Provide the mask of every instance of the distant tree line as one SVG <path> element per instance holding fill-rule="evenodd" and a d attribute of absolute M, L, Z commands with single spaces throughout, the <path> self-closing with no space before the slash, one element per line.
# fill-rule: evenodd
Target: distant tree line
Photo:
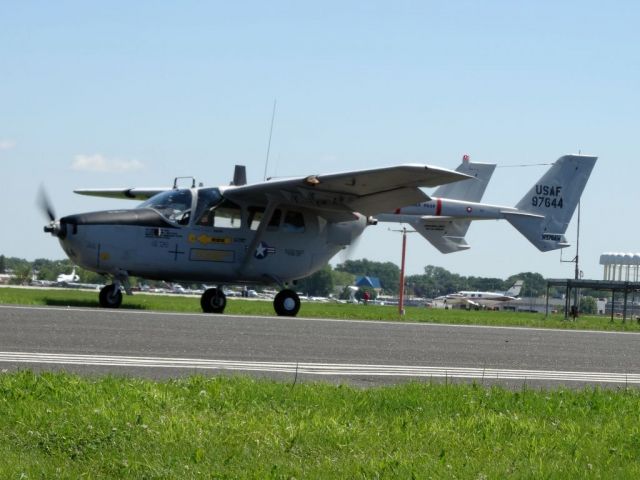
<path fill-rule="evenodd" d="M 512 275 L 505 279 L 470 276 L 464 276 L 450 272 L 442 267 L 429 265 L 424 268 L 424 274 L 405 276 L 405 293 L 416 297 L 431 298 L 463 290 L 494 291 L 506 291 L 518 280 L 523 280 L 524 284 L 521 295 L 526 296 L 537 297 L 546 294 L 546 282 L 543 276 L 537 273 L 529 272 L 523 272 Z M 391 295 L 397 295 L 399 291 L 400 268 L 391 262 L 377 262 L 364 259 L 360 260 L 348 260 L 333 268 L 329 265 L 310 276 L 298 282 L 297 290 L 315 296 L 326 296 L 337 288 L 353 284 L 357 276 L 366 276 L 377 277 L 380 281 L 382 288 L 382 294 Z M 550 294 L 556 294 L 555 290 Z"/>
<path fill-rule="evenodd" d="M 517 279 L 524 280 L 521 296 L 538 297 L 546 294 L 546 281 L 541 274 L 530 272 L 523 272 L 512 275 L 505 279 L 487 277 L 465 276 L 453 273 L 441 267 L 429 265 L 424 268 L 424 273 L 405 276 L 405 294 L 418 297 L 431 298 L 463 290 L 496 291 L 506 291 Z M 383 295 L 397 295 L 399 291 L 400 268 L 392 262 L 378 262 L 365 259 L 348 260 L 333 267 L 328 265 L 308 277 L 298 281 L 295 289 L 300 292 L 312 296 L 329 296 L 355 283 L 356 277 L 361 276 L 377 277 L 380 281 Z M 74 266 L 69 259 L 59 260 L 37 259 L 32 262 L 19 258 L 0 256 L 0 273 L 9 272 L 15 275 L 12 283 L 27 283 L 34 277 L 40 280 L 55 281 L 59 274 L 71 272 Z M 105 283 L 105 277 L 90 271 L 76 267 L 76 272 L 80 278 L 79 282 L 97 284 Z M 132 278 L 132 285 L 143 283 L 154 285 L 162 282 L 152 282 L 140 279 Z M 583 292 L 595 297 L 607 295 L 598 292 Z M 552 290 L 551 295 L 563 293 Z"/>

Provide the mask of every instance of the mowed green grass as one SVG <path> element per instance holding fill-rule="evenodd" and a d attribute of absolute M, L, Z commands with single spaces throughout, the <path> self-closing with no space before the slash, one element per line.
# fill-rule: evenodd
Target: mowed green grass
<path fill-rule="evenodd" d="M 366 389 L 309 382 L 292 384 L 239 376 L 192 377 L 160 382 L 126 377 L 84 377 L 60 373 L 35 373 L 26 370 L 0 374 L 0 478 L 115 478 L 119 479 L 282 478 L 473 478 L 640 478 L 640 389 L 528 389 L 525 383 L 519 391 L 476 384 L 411 383 Z M 407 308 L 407 315 L 401 320 L 395 307 L 387 307 L 303 302 L 301 316 L 454 323 L 637 330 L 635 322 L 611 324 L 608 318 L 581 318 L 573 323 L 556 316 L 546 319 L 539 314 Z M 97 307 L 97 292 L 0 288 L 0 303 L 17 304 Z M 137 295 L 125 298 L 123 308 L 199 313 L 199 297 Z M 274 315 L 271 302 L 229 299 L 227 314 Z"/>
<path fill-rule="evenodd" d="M 448 310 L 419 307 L 406 307 L 404 316 L 399 315 L 397 306 L 360 305 L 333 303 L 321 303 L 302 300 L 299 317 L 420 322 L 552 328 L 607 330 L 622 331 L 640 331 L 640 323 L 628 319 L 624 324 L 619 318 L 612 322 L 609 317 L 599 316 L 582 316 L 576 321 L 567 321 L 558 313 L 545 318 L 544 314 L 501 311 L 468 311 L 460 309 Z M 0 288 L 0 304 L 11 304 L 98 307 L 98 292 L 52 289 Z M 156 295 L 136 294 L 132 296 L 125 296 L 121 308 L 181 312 L 201 313 L 199 296 Z M 252 300 L 229 298 L 224 313 L 239 315 L 275 315 L 271 301 Z"/>
<path fill-rule="evenodd" d="M 0 478 L 116 478 L 121 479 L 260 478 L 458 478 L 481 479 L 504 478 L 640 478 L 640 392 L 634 389 L 613 391 L 600 389 L 539 391 L 523 389 L 515 392 L 496 387 L 412 383 L 391 387 L 364 389 L 322 384 L 288 384 L 242 377 L 194 377 L 163 382 L 111 377 L 88 379 L 72 375 L 23 372 L 0 375 Z"/>

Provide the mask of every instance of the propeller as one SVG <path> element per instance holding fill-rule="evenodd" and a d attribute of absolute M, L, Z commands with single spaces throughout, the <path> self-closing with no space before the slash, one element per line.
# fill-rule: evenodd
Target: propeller
<path fill-rule="evenodd" d="M 42 213 L 49 219 L 49 224 L 44 227 L 44 232 L 49 233 L 61 239 L 63 239 L 66 235 L 66 226 L 56 221 L 56 215 L 53 207 L 44 187 L 41 185 L 38 192 L 37 199 L 37 204 Z"/>
<path fill-rule="evenodd" d="M 343 263 L 354 258 L 357 248 L 361 241 L 364 232 L 361 230 L 356 233 L 352 231 L 351 239 L 350 243 L 340 252 L 340 257 Z M 362 218 L 366 223 L 366 225 L 377 225 L 378 220 L 370 216 L 365 218 L 363 216 Z"/>
<path fill-rule="evenodd" d="M 52 204 L 46 192 L 45 188 L 41 185 L 38 192 L 37 199 L 37 204 L 40 209 L 46 216 L 50 222 L 54 222 L 56 218 L 55 212 L 53 208 Z"/>
<path fill-rule="evenodd" d="M 341 263 L 345 263 L 348 260 L 354 259 L 356 252 L 357 248 L 361 241 L 362 235 L 359 235 L 353 239 L 351 243 L 344 248 L 340 253 Z"/>

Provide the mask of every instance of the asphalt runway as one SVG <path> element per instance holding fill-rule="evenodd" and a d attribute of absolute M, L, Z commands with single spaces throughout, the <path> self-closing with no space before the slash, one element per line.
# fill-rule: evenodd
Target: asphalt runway
<path fill-rule="evenodd" d="M 83 374 L 106 374 L 166 378 L 195 374 L 215 375 L 239 373 L 270 377 L 285 381 L 326 381 L 366 386 L 413 381 L 498 383 L 512 388 L 599 385 L 612 388 L 640 386 L 640 333 L 626 333 L 381 322 L 297 318 L 165 313 L 146 311 L 0 305 L 0 370 L 9 371 L 28 368 L 37 371 L 62 369 Z"/>

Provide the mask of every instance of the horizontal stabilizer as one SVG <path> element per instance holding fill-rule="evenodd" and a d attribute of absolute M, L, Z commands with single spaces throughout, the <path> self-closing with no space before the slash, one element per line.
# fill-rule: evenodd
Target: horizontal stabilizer
<path fill-rule="evenodd" d="M 451 253 L 469 249 L 470 245 L 466 241 L 464 237 L 470 225 L 470 221 L 466 220 L 420 220 L 409 223 L 427 240 L 442 253 Z"/>

